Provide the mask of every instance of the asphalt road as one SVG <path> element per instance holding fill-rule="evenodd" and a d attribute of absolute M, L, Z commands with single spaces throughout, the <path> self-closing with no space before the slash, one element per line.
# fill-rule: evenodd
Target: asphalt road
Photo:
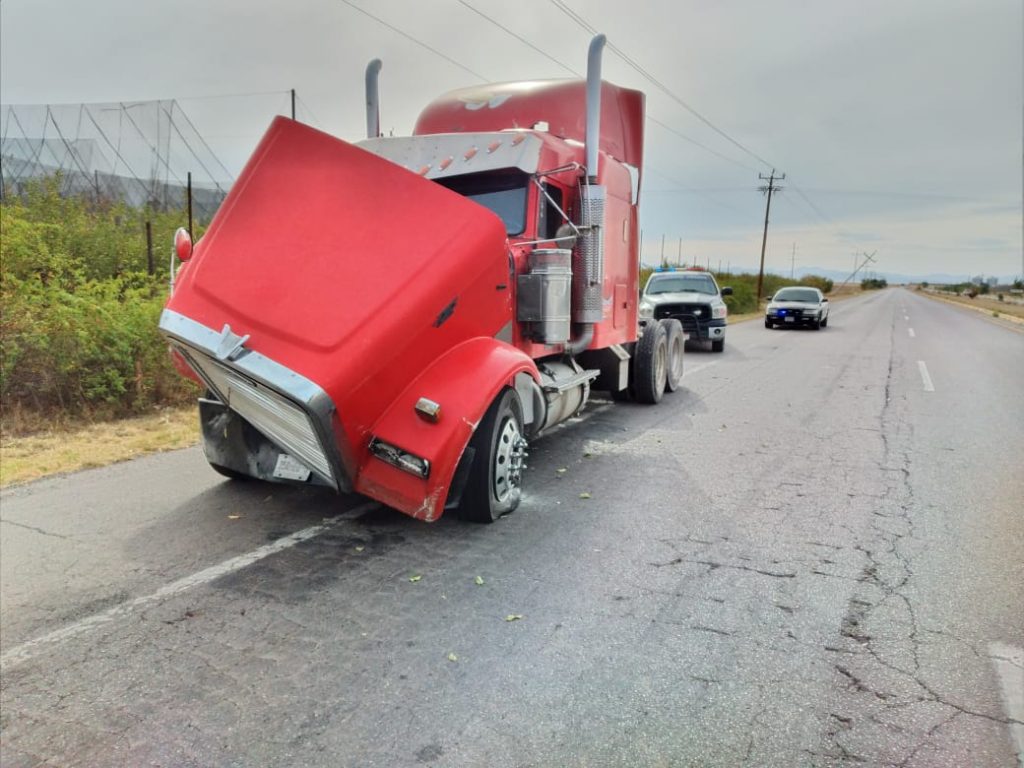
<path fill-rule="evenodd" d="M 533 446 L 522 508 L 493 526 L 422 524 L 368 503 L 315 490 L 223 481 L 195 448 L 24 486 L 1 494 L 0 557 L 0 754 L 4 768 L 20 766 L 1015 766 L 1024 731 L 1024 334 L 954 307 L 894 289 L 835 304 L 826 331 L 765 330 L 757 321 L 731 327 L 725 353 L 688 352 L 684 388 L 656 407 L 602 403 Z"/>

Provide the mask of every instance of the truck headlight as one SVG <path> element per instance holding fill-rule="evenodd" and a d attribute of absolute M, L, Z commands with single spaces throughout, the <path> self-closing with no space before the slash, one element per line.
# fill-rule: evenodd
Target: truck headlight
<path fill-rule="evenodd" d="M 646 301 L 641 301 L 639 305 L 639 316 L 642 318 L 649 319 L 653 317 L 654 305 Z"/>
<path fill-rule="evenodd" d="M 726 305 L 712 307 L 712 319 L 722 319 L 727 317 L 728 310 Z"/>

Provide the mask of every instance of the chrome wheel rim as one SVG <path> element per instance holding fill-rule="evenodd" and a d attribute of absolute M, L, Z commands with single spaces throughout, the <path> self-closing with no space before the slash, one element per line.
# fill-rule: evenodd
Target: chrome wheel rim
<path fill-rule="evenodd" d="M 493 495 L 498 502 L 504 502 L 519 490 L 525 465 L 527 441 L 523 438 L 516 419 L 511 417 L 506 419 L 499 433 L 494 459 L 493 474 Z"/>
<path fill-rule="evenodd" d="M 676 336 L 673 342 L 671 352 L 671 367 L 673 380 L 677 382 L 682 378 L 683 370 L 683 353 L 681 337 Z"/>
<path fill-rule="evenodd" d="M 655 377 L 656 389 L 661 390 L 664 388 L 667 375 L 667 344 L 662 344 L 656 347 L 654 365 L 655 363 Z"/>

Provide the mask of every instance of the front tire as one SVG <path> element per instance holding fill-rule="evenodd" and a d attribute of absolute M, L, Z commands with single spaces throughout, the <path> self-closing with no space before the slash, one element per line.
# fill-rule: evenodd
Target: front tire
<path fill-rule="evenodd" d="M 479 424 L 469 444 L 475 450 L 474 461 L 459 507 L 460 518 L 471 522 L 490 523 L 518 508 L 521 497 L 521 484 L 527 444 L 524 436 L 522 410 L 518 395 L 513 389 L 505 388 L 494 401 Z"/>
<path fill-rule="evenodd" d="M 724 339 L 720 340 L 712 340 L 711 345 L 711 351 L 715 353 L 720 353 L 724 351 L 724 347 L 725 343 Z"/>
<path fill-rule="evenodd" d="M 243 473 L 208 460 L 208 464 L 214 471 L 231 480 L 238 481 L 245 481 L 251 479 L 251 477 Z"/>
<path fill-rule="evenodd" d="M 766 329 L 773 329 L 774 325 L 772 322 L 766 319 L 764 323 Z"/>
<path fill-rule="evenodd" d="M 667 384 L 668 358 L 667 333 L 664 325 L 658 321 L 647 325 L 635 348 L 634 387 L 634 394 L 637 401 L 646 404 L 657 404 L 662 398 Z"/>
<path fill-rule="evenodd" d="M 666 391 L 676 392 L 680 387 L 684 371 L 684 351 L 685 343 L 683 330 L 680 321 L 676 319 L 665 319 L 660 322 L 666 327 L 667 361 Z"/>

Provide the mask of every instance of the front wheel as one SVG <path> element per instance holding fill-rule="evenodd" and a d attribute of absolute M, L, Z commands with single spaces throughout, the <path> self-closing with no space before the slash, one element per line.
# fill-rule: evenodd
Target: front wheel
<path fill-rule="evenodd" d="M 720 353 L 724 351 L 724 339 L 720 340 L 712 340 L 711 345 L 711 351 L 715 353 Z"/>
<path fill-rule="evenodd" d="M 821 327 L 824 328 L 828 326 L 828 318 L 827 316 L 822 320 L 821 325 Z"/>
<path fill-rule="evenodd" d="M 518 395 L 513 389 L 506 388 L 496 398 L 479 424 L 470 442 L 470 447 L 475 450 L 473 464 L 459 508 L 460 518 L 473 522 L 490 523 L 516 509 L 520 502 L 522 475 L 525 465 L 527 443 L 524 436 L 522 410 Z"/>
<path fill-rule="evenodd" d="M 770 320 L 766 319 L 764 323 L 766 329 L 773 329 L 773 324 Z"/>

